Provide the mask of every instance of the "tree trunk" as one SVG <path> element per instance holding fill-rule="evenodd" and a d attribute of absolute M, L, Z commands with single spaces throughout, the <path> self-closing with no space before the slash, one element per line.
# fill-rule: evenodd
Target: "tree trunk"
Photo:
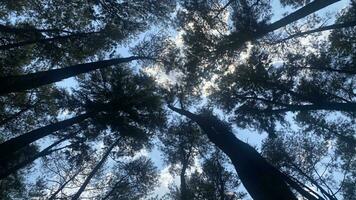
<path fill-rule="evenodd" d="M 83 73 L 85 73 L 99 69 L 122 63 L 130 62 L 134 60 L 145 59 L 150 59 L 146 57 L 131 56 L 131 57 L 113 59 L 100 61 L 81 64 L 71 66 L 63 68 L 45 71 L 23 75 L 12 76 L 4 77 L 0 77 L 0 95 L 13 92 L 18 92 L 39 87 L 45 85 L 57 82 L 67 78 L 73 77 Z"/>
<path fill-rule="evenodd" d="M 111 145 L 105 153 L 102 158 L 99 162 L 90 173 L 81 186 L 77 192 L 72 198 L 72 200 L 77 200 L 85 189 L 86 187 L 89 183 L 92 178 L 101 167 L 103 165 L 107 158 L 110 154 L 112 150 L 120 140 L 120 138 L 119 138 Z"/>
<path fill-rule="evenodd" d="M 167 106 L 172 110 L 191 119 L 198 124 L 208 137 L 211 142 L 212 142 L 230 158 L 243 184 L 251 196 L 255 200 L 274 200 L 278 199 L 283 200 L 296 200 L 296 198 L 283 178 L 278 170 L 271 165 L 252 147 L 236 138 L 232 132 L 206 117 L 200 115 L 196 115 L 187 111 L 170 106 Z"/>
<path fill-rule="evenodd" d="M 328 6 L 341 0 L 315 0 L 310 3 L 283 18 L 269 25 L 264 29 L 262 33 L 265 34 L 274 31 L 291 23 L 303 18 Z"/>
<path fill-rule="evenodd" d="M 25 167 L 37 159 L 48 155 L 56 151 L 63 149 L 63 148 L 56 149 L 52 150 L 53 147 L 61 143 L 66 140 L 75 135 L 76 134 L 70 134 L 70 135 L 66 137 L 55 142 L 49 146 L 42 150 L 42 151 L 31 157 L 26 158 L 25 160 L 19 163 L 14 166 L 9 167 L 7 166 L 3 166 L 5 170 L 1 170 L 0 173 L 0 179 L 3 179 L 12 174 Z M 12 158 L 15 159 L 17 158 Z"/>
<path fill-rule="evenodd" d="M 181 199 L 182 200 L 187 200 L 188 198 L 186 182 L 185 176 L 188 165 L 188 162 L 184 162 L 182 165 L 182 169 L 180 175 L 180 183 L 181 181 L 180 185 Z"/>
<path fill-rule="evenodd" d="M 75 117 L 68 119 L 52 124 L 36 129 L 16 137 L 6 141 L 0 144 L 0 152 L 7 152 L 5 156 L 3 153 L 0 156 L 0 160 L 3 161 L 9 159 L 9 157 L 11 157 L 13 153 L 30 144 L 38 140 L 55 132 L 56 131 L 69 127 L 73 125 L 81 122 L 95 114 L 97 112 L 90 112 L 92 113 L 87 113 L 79 115 Z"/>
<path fill-rule="evenodd" d="M 65 40 L 75 38 L 87 37 L 90 35 L 100 33 L 98 32 L 90 32 L 86 33 L 76 33 L 69 35 L 60 36 L 56 36 L 51 38 L 45 38 L 30 40 L 24 41 L 3 45 L 0 46 L 0 50 L 7 50 L 11 49 L 25 46 L 33 44 L 44 44 L 50 42 Z"/>
<path fill-rule="evenodd" d="M 227 37 L 227 43 L 223 43 L 222 46 L 217 48 L 217 51 L 233 50 L 239 48 L 248 41 L 252 41 L 260 38 L 264 36 L 269 33 L 294 22 L 305 17 L 326 7 L 341 0 L 315 0 L 310 3 L 281 19 L 273 23 L 266 25 L 263 27 L 255 27 L 260 30 L 254 32 L 250 32 L 242 33 L 244 32 L 237 33 L 233 33 Z"/>
<path fill-rule="evenodd" d="M 220 163 L 218 159 L 217 158 L 216 163 L 217 164 L 216 167 L 217 167 L 216 172 L 217 179 L 218 191 L 220 196 L 220 200 L 224 200 L 226 199 L 225 190 L 225 182 L 223 181 L 223 177 L 221 176 L 223 176 L 222 172 L 223 168 L 222 170 L 223 166 Z"/>

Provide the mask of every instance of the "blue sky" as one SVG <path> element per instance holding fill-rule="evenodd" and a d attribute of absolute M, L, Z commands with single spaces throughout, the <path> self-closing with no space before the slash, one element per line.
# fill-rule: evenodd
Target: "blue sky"
<path fill-rule="evenodd" d="M 236 128 L 234 130 L 238 138 L 256 147 L 260 147 L 261 142 L 266 136 L 266 134 L 259 134 L 253 131 L 249 130 L 244 130 Z M 162 170 L 166 170 L 166 167 L 162 161 L 161 153 L 156 146 L 151 153 L 149 151 L 148 155 L 155 163 L 156 165 L 161 171 L 163 176 L 167 176 L 168 171 L 162 171 Z M 290 8 L 283 8 L 280 4 L 278 0 L 273 0 L 272 2 L 273 9 L 273 13 L 272 22 L 277 20 L 281 18 L 286 12 L 290 12 L 293 10 Z M 343 8 L 348 5 L 349 1 L 347 0 L 343 0 L 336 3 L 318 12 L 318 14 L 323 15 L 330 13 L 334 14 L 339 11 Z M 76 82 L 74 78 L 69 78 L 57 83 L 58 86 L 66 88 L 73 88 L 77 87 Z M 161 187 L 158 188 L 155 193 L 158 194 L 163 194 L 168 191 L 167 184 L 162 183 Z M 129 56 L 128 48 L 119 48 L 118 53 L 122 56 Z M 176 179 L 173 179 L 175 181 L 178 183 L 180 182 Z M 171 179 L 168 181 L 173 181 Z M 138 37 L 141 38 L 143 37 Z"/>

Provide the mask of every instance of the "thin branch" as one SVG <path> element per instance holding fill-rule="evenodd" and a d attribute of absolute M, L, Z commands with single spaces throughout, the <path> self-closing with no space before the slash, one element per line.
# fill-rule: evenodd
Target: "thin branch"
<path fill-rule="evenodd" d="M 326 31 L 329 30 L 345 28 L 356 26 L 356 21 L 349 21 L 351 22 L 339 23 L 341 24 L 336 24 L 325 26 L 320 27 L 312 30 L 296 33 L 283 39 L 278 41 L 273 44 L 275 44 L 279 43 L 284 42 L 291 39 L 301 37 L 309 34 Z"/>
<path fill-rule="evenodd" d="M 217 11 L 217 13 L 214 18 L 217 18 L 227 7 L 235 1 L 236 0 L 228 0 L 230 1 L 226 3 L 228 4 L 225 4 L 222 8 Z"/>

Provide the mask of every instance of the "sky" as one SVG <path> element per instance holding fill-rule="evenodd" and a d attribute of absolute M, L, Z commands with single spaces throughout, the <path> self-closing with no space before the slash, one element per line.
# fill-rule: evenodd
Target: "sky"
<path fill-rule="evenodd" d="M 170 183 L 174 182 L 179 185 L 179 181 L 178 177 L 173 177 L 169 174 L 168 170 L 168 166 L 164 166 L 161 160 L 160 153 L 156 147 L 149 155 L 157 165 L 162 167 L 161 174 L 161 182 L 162 182 L 161 186 L 157 189 L 156 194 L 163 194 L 169 191 L 168 187 Z M 266 138 L 267 134 L 263 133 L 263 134 L 258 133 L 254 131 L 246 129 L 240 129 L 235 126 L 234 125 L 233 130 L 236 136 L 241 140 L 260 150 L 261 141 Z M 349 0 L 343 0 L 336 3 L 316 13 L 322 16 L 325 15 L 330 14 L 334 15 L 338 12 L 344 8 L 349 4 Z M 271 20 L 272 22 L 277 20 L 283 17 L 283 14 L 293 11 L 290 7 L 286 9 L 281 6 L 278 0 L 273 0 L 272 7 L 273 5 L 273 16 Z M 313 38 L 312 36 L 305 38 L 301 38 L 306 46 Z M 326 36 L 327 32 L 322 35 Z M 176 41 L 179 43 L 181 41 Z M 333 21 L 328 22 L 332 23 Z M 195 166 L 198 167 L 200 166 Z"/>
<path fill-rule="evenodd" d="M 162 195 L 169 191 L 168 186 L 174 182 L 179 185 L 179 181 L 178 177 L 174 177 L 170 174 L 168 170 L 169 166 L 165 165 L 162 160 L 162 155 L 157 146 L 155 146 L 151 152 L 143 151 L 141 153 L 142 155 L 146 155 L 152 159 L 158 168 L 160 172 L 160 186 L 155 190 L 154 194 Z M 261 141 L 266 138 L 266 134 L 260 134 L 254 131 L 246 129 L 244 130 L 234 127 L 234 131 L 237 137 L 243 141 L 248 143 L 258 149 L 260 148 Z M 318 14 L 322 15 L 326 15 L 331 13 L 334 15 L 343 8 L 348 5 L 349 0 L 342 0 L 318 12 Z M 286 12 L 290 12 L 293 10 L 290 8 L 283 8 L 280 4 L 278 0 L 272 0 L 273 12 L 272 22 L 277 20 L 281 18 Z M 76 88 L 77 86 L 76 82 L 74 78 L 69 78 L 55 84 L 61 87 L 70 89 L 71 88 Z M 165 76 L 159 73 L 151 70 L 150 74 L 155 74 L 155 76 L 159 76 L 158 79 L 168 78 L 169 79 L 174 79 L 174 75 L 169 76 Z M 120 55 L 125 56 L 129 56 L 128 48 L 119 48 L 118 51 Z M 302 38 L 306 46 L 310 40 L 313 39 L 312 37 Z M 176 39 L 176 43 L 181 43 L 180 39 L 177 34 Z M 47 141 L 42 141 L 43 147 L 50 142 Z M 199 166 L 198 161 L 195 168 L 199 170 Z M 140 36 L 138 40 L 139 41 L 144 36 Z"/>

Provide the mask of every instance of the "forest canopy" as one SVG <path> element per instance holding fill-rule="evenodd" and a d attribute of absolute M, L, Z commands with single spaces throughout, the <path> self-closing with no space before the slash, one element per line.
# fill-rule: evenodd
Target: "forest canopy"
<path fill-rule="evenodd" d="M 30 199 L 151 200 L 343 200 L 356 200 L 356 2 L 352 0 L 85 0 L 1 0 L 0 5 L 0 200 Z"/>

